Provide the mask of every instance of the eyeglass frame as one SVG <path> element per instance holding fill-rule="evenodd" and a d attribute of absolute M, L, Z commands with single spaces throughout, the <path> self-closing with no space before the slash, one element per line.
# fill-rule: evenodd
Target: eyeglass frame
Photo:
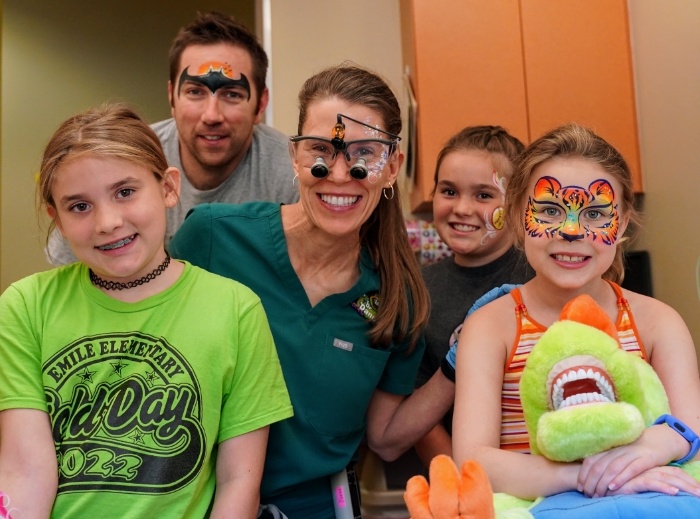
<path fill-rule="evenodd" d="M 308 135 L 297 135 L 289 138 L 289 143 L 296 143 L 301 141 L 314 139 L 330 144 L 334 150 L 330 167 L 332 167 L 337 159 L 338 154 L 342 152 L 349 165 L 351 158 L 347 150 L 350 145 L 363 142 L 371 142 L 383 144 L 389 146 L 389 151 L 388 156 L 392 156 L 397 149 L 401 137 L 384 130 L 374 127 L 343 114 L 337 113 L 337 122 L 332 131 L 333 138 L 329 139 L 324 137 Z M 380 132 L 391 137 L 391 140 L 385 139 L 358 139 L 350 141 L 344 141 L 344 133 L 345 125 L 342 121 L 342 117 L 352 121 L 374 131 Z M 368 175 L 368 170 L 366 166 L 366 161 L 362 158 L 358 158 L 355 164 L 350 167 L 350 175 L 357 180 L 364 180 Z M 329 174 L 330 170 L 328 165 L 322 157 L 317 157 L 311 168 L 312 175 L 317 178 L 324 178 Z"/>

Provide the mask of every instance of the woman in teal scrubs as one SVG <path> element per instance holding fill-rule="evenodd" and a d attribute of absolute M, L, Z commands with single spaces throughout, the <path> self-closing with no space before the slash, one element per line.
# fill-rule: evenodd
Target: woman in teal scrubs
<path fill-rule="evenodd" d="M 296 174 L 293 180 L 300 189 L 300 202 L 290 205 L 262 202 L 204 205 L 194 209 L 170 244 L 172 255 L 248 285 L 260 296 L 271 326 L 296 416 L 272 426 L 261 492 L 262 504 L 274 505 L 290 519 L 335 519 L 331 477 L 356 461 L 357 450 L 363 440 L 385 460 L 395 459 L 440 420 L 453 401 L 454 385 L 440 371 L 414 393 L 413 381 L 424 350 L 422 331 L 429 313 L 429 303 L 418 265 L 407 239 L 396 179 L 404 156 L 399 146 L 401 123 L 400 106 L 387 83 L 373 72 L 354 65 L 344 64 L 321 71 L 306 81 L 300 92 L 298 135 L 290 138 L 290 152 Z"/>

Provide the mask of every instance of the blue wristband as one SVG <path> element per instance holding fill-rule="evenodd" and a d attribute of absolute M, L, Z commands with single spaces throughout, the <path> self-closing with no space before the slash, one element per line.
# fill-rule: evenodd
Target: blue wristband
<path fill-rule="evenodd" d="M 690 452 L 684 457 L 673 462 L 672 465 L 681 465 L 693 459 L 700 449 L 700 439 L 696 433 L 689 427 L 678 419 L 673 416 L 668 414 L 663 414 L 652 425 L 656 425 L 665 423 L 683 437 L 683 438 L 691 444 Z"/>

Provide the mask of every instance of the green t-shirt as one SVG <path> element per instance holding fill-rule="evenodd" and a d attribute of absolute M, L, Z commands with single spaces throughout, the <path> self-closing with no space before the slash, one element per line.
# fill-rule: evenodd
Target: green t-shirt
<path fill-rule="evenodd" d="M 149 518 L 154 517 L 205 518 L 214 494 L 216 444 L 289 417 L 293 413 L 261 300 L 248 288 L 188 264 L 178 281 L 165 291 L 137 303 L 118 302 L 91 285 L 85 265 L 78 263 L 30 276 L 10 286 L 0 298 L 0 348 L 4 354 L 0 367 L 0 409 L 29 408 L 49 412 L 57 453 L 60 485 L 51 517 Z"/>
<path fill-rule="evenodd" d="M 364 252 L 359 266 L 361 274 L 355 285 L 345 293 L 330 295 L 312 307 L 290 261 L 281 220 L 279 204 L 256 202 L 244 204 L 202 204 L 192 211 L 169 245 L 172 254 L 214 272 L 237 280 L 250 287 L 260 296 L 268 316 L 294 409 L 294 418 L 271 426 L 261 494 L 261 502 L 275 504 L 291 519 L 314 517 L 312 510 L 325 507 L 333 511 L 328 477 L 346 467 L 353 458 L 366 432 L 368 405 L 376 389 L 404 396 L 411 393 L 424 346 L 422 342 L 409 356 L 406 351 L 409 344 L 392 344 L 389 349 L 381 350 L 371 346 L 368 334 L 378 304 L 379 276 L 368 255 Z"/>

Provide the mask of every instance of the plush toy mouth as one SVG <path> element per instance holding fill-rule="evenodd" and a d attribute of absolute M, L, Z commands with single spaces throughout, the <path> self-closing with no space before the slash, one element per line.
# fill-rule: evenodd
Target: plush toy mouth
<path fill-rule="evenodd" d="M 616 401 L 614 384 L 604 368 L 594 365 L 579 364 L 573 366 L 569 366 L 556 371 L 550 386 L 550 405 L 552 410 L 559 410 L 575 406 L 602 403 L 612 403 Z"/>

